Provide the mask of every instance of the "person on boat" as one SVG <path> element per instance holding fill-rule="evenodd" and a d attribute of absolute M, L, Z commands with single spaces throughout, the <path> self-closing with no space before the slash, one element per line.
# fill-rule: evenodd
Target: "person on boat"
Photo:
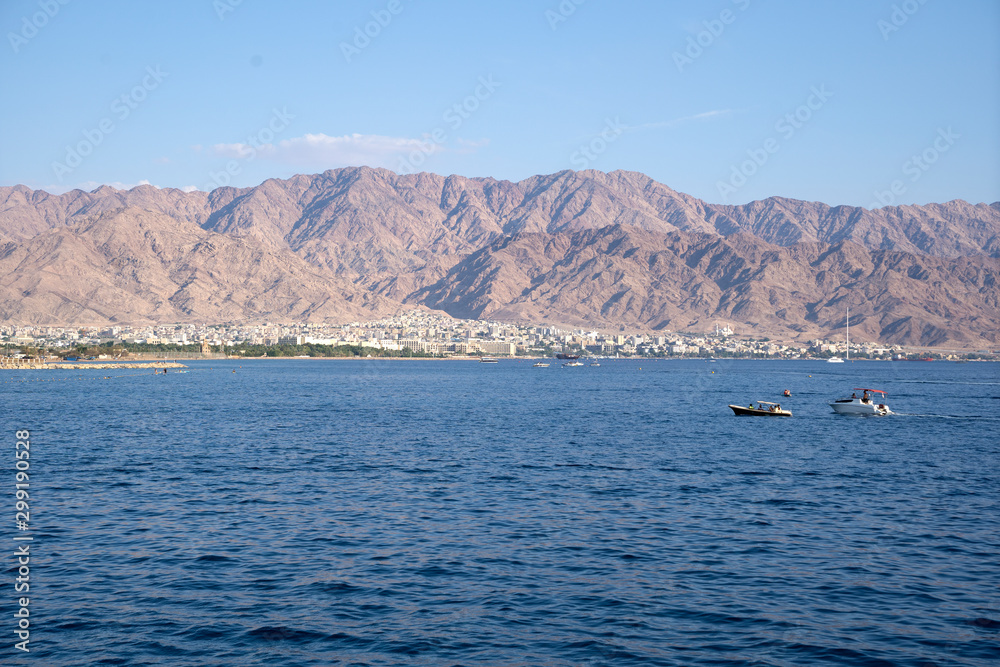
<path fill-rule="evenodd" d="M 852 392 L 852 399 L 857 399 L 856 392 Z"/>
<path fill-rule="evenodd" d="M 869 394 L 867 390 L 865 390 L 863 394 L 862 401 L 864 403 L 868 403 L 870 399 L 869 398 Z"/>
<path fill-rule="evenodd" d="M 748 409 L 753 409 L 753 407 L 754 407 L 752 402 L 751 402 L 748 407 Z"/>

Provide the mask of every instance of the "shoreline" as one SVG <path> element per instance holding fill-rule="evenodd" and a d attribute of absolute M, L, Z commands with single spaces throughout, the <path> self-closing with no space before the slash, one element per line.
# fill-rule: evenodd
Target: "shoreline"
<path fill-rule="evenodd" d="M 469 357 L 459 356 L 435 357 L 357 357 L 350 356 L 334 357 L 274 357 L 229 357 L 225 359 L 185 359 L 186 362 L 197 362 L 214 361 L 218 362 L 247 361 L 396 361 L 402 362 L 433 361 L 464 361 L 479 362 L 480 356 Z M 580 357 L 581 361 L 596 360 L 602 362 L 631 361 L 653 362 L 658 361 L 674 362 L 679 361 L 702 361 L 706 362 L 749 361 L 827 362 L 827 358 L 800 358 L 796 359 L 776 357 L 723 357 L 719 358 L 701 357 Z M 503 362 L 533 362 L 546 360 L 555 363 L 566 361 L 551 357 L 533 356 L 505 357 L 494 357 Z M 928 363 L 921 360 L 903 360 L 858 358 L 845 363 L 897 363 L 902 361 Z M 971 359 L 967 360 L 931 359 L 937 363 L 968 363 L 1000 361 L 996 359 Z"/>

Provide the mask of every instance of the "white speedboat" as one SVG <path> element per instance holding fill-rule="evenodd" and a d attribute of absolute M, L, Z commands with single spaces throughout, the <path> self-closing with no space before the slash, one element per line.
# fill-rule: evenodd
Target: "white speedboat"
<path fill-rule="evenodd" d="M 549 363 L 539 361 L 539 362 L 533 364 L 533 367 L 538 368 L 545 368 L 549 367 Z"/>
<path fill-rule="evenodd" d="M 849 308 L 847 309 L 846 332 L 846 352 L 847 360 L 849 361 L 850 350 L 849 331 Z M 835 355 L 827 360 L 827 363 L 845 363 L 845 360 Z"/>
<path fill-rule="evenodd" d="M 592 361 L 589 365 L 591 367 L 600 367 L 600 363 L 596 361 Z"/>
<path fill-rule="evenodd" d="M 498 359 L 497 359 L 493 357 L 481 357 L 479 361 L 481 363 L 498 363 Z"/>
<path fill-rule="evenodd" d="M 581 362 L 577 361 L 572 361 L 562 364 L 565 367 L 581 367 L 585 365 Z"/>
<path fill-rule="evenodd" d="M 851 397 L 839 399 L 829 404 L 837 414 L 882 416 L 892 414 L 887 405 L 886 400 L 886 391 L 864 388 L 855 388 Z M 857 392 L 862 392 L 860 397 Z"/>

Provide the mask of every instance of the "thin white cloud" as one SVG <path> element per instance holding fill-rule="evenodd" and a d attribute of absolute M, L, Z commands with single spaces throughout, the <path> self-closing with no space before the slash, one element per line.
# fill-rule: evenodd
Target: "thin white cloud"
<path fill-rule="evenodd" d="M 456 141 L 458 148 L 455 152 L 466 154 L 475 152 L 479 149 L 489 145 L 490 141 L 488 138 L 477 140 L 468 140 L 461 138 L 457 138 Z"/>
<path fill-rule="evenodd" d="M 739 110 L 729 109 L 717 109 L 664 121 L 658 121 L 633 125 L 619 122 L 617 116 L 614 123 L 621 128 L 621 132 L 627 133 L 645 130 L 667 128 L 674 127 L 686 123 L 694 121 L 699 121 L 728 116 L 740 112 Z M 602 133 L 596 133 L 588 136 L 579 136 L 574 140 L 581 141 L 588 141 L 600 135 Z"/>
<path fill-rule="evenodd" d="M 625 131 L 673 127 L 688 122 L 728 116 L 738 112 L 733 109 L 720 109 L 718 110 L 712 110 L 696 114 L 665 121 L 646 123 L 634 126 L 627 126 Z"/>
<path fill-rule="evenodd" d="M 325 167 L 350 165 L 395 166 L 399 159 L 415 152 L 430 154 L 444 151 L 444 147 L 426 138 L 422 139 L 356 134 L 333 136 L 319 133 L 305 135 L 273 143 L 254 146 L 246 143 L 215 144 L 210 148 L 216 156 L 234 159 L 251 159 L 262 158 L 297 166 L 310 167 L 318 166 Z"/>

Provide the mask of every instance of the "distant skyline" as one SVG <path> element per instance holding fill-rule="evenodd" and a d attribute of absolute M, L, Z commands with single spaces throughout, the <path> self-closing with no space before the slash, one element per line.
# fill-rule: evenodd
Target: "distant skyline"
<path fill-rule="evenodd" d="M 140 184 L 206 190 L 223 185 L 251 187 L 265 180 L 353 165 L 515 180 L 570 169 L 641 171 L 672 188 L 715 203 L 737 204 L 773 196 L 869 207 L 964 200 L 991 203 L 1000 198 L 1000 3 L 985 0 L 950 3 L 937 0 L 814 2 L 735 0 L 660 3 L 565 0 L 476 3 L 381 0 L 352 3 L 264 3 L 245 0 L 186 0 L 168 3 L 134 3 L 122 1 L 12 0 L 0 4 L 0 69 L 7 100 L 0 110 L 0 185 L 22 184 L 51 192 Z"/>

